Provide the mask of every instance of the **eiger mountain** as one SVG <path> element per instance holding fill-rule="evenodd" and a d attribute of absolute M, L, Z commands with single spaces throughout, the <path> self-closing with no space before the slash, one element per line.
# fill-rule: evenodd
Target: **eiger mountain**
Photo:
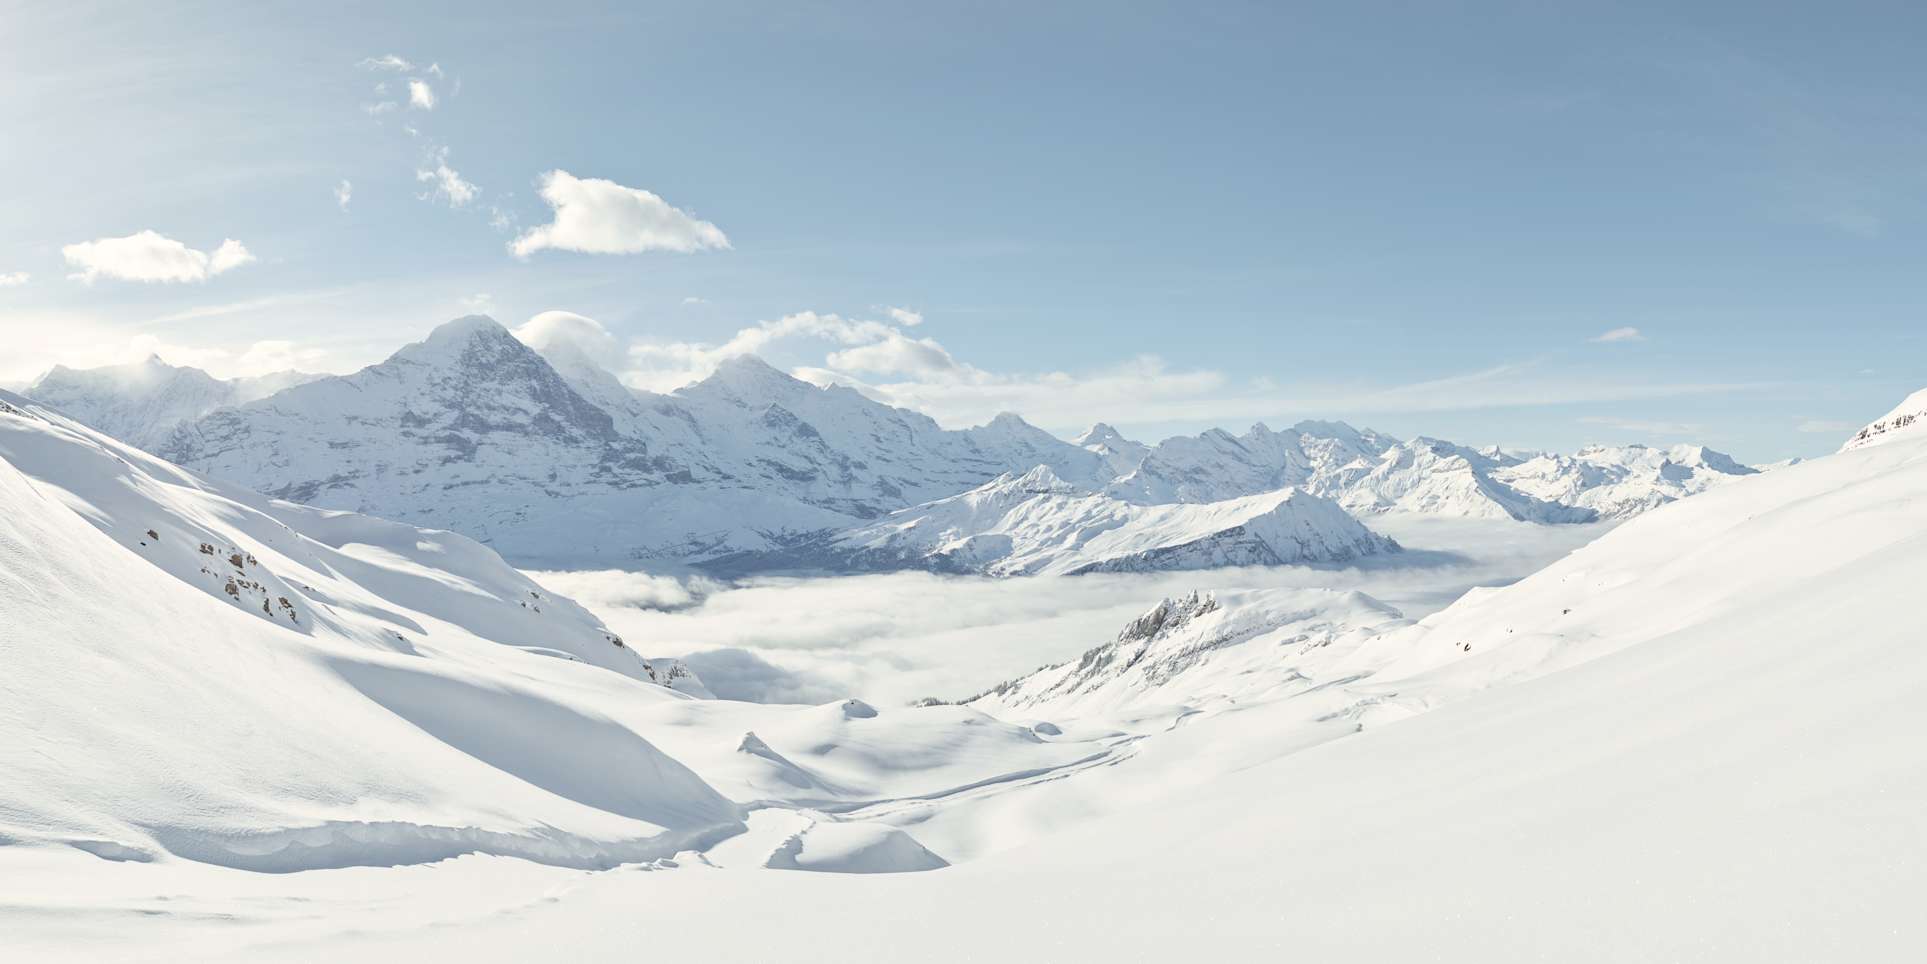
<path fill-rule="evenodd" d="M 812 386 L 747 355 L 727 362 L 709 378 L 666 395 L 635 391 L 570 345 L 534 351 L 490 318 L 473 316 L 447 323 L 380 363 L 342 377 L 286 375 L 231 383 L 158 362 L 82 372 L 56 368 L 29 389 L 35 400 L 197 471 L 288 500 L 459 531 L 523 564 L 592 565 L 645 561 L 746 566 L 835 557 L 848 566 L 1003 572 L 1055 572 L 1097 568 L 1176 568 L 1263 561 L 1338 561 L 1386 548 L 1331 516 L 1403 511 L 1557 524 L 1622 518 L 1753 471 L 1705 449 L 1590 448 L 1572 456 L 1521 457 L 1422 438 L 1406 442 L 1338 422 L 1305 421 L 1279 432 L 1259 424 L 1240 437 L 1219 429 L 1144 446 L 1101 424 L 1071 443 L 1007 414 L 975 428 L 948 431 L 924 414 L 880 404 L 849 388 Z M 1040 467 L 1061 492 L 1045 500 L 971 497 L 980 486 L 1021 482 Z M 1008 501 L 1017 515 L 983 510 Z"/>

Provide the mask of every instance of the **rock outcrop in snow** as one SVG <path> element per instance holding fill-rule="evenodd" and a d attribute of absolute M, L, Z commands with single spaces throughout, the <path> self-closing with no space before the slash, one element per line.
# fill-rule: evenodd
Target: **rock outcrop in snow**
<path fill-rule="evenodd" d="M 1927 425 L 1927 388 L 1911 395 L 1885 415 L 1864 427 L 1843 445 L 1843 451 L 1883 444 L 1898 437 L 1919 432 Z"/>

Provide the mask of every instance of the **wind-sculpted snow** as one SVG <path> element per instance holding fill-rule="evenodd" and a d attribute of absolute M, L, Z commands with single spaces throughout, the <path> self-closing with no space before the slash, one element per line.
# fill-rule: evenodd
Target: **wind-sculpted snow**
<path fill-rule="evenodd" d="M 1060 479 L 1044 465 L 1021 475 L 1008 474 L 963 494 L 905 510 L 776 557 L 746 560 L 752 564 L 868 571 L 913 569 L 1006 576 L 1202 569 L 1224 566 L 1336 563 L 1397 550 L 1397 544 L 1370 531 L 1330 502 L 1291 488 L 1217 503 L 1138 505 L 1097 493 Z"/>
<path fill-rule="evenodd" d="M 580 607 L 547 593 L 481 546 L 455 535 L 280 503 L 208 481 L 105 438 L 15 396 L 0 398 L 0 704 L 0 837 L 15 842 L 66 843 L 120 859 L 154 860 L 163 853 L 258 870 L 412 862 L 478 851 L 584 867 L 664 856 L 740 830 L 741 810 L 622 721 L 623 707 L 685 701 L 667 677 Z"/>

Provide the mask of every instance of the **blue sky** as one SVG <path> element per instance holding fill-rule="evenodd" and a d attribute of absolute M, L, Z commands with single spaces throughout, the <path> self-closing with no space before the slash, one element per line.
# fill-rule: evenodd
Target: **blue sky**
<path fill-rule="evenodd" d="M 50 363 L 100 364 L 149 352 L 230 375 L 286 366 L 349 371 L 454 316 L 481 309 L 514 327 L 547 310 L 593 318 L 597 348 L 634 384 L 663 388 L 746 348 L 813 378 L 847 380 L 960 425 L 1008 408 L 1066 433 L 1101 417 L 1138 436 L 1319 416 L 1478 444 L 1570 448 L 1589 441 L 1703 441 L 1753 461 L 1820 452 L 1927 381 L 1923 239 L 1927 75 L 1917 54 L 1927 12 L 1908 4 L 1169 4 L 576 4 L 120 5 L 0 4 L 0 339 L 0 381 L 24 379 Z M 168 244 L 162 282 L 146 249 L 84 245 L 149 231 Z M 548 172 L 563 172 L 568 218 L 541 191 Z"/>

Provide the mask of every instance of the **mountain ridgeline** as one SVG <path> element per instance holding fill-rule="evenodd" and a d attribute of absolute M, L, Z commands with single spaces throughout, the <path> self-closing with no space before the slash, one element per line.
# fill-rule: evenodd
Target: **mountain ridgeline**
<path fill-rule="evenodd" d="M 1279 432 L 1259 424 L 1240 437 L 1219 429 L 1144 446 L 1101 424 L 1073 443 L 1006 413 L 981 426 L 949 431 L 924 414 L 881 404 L 852 389 L 800 382 L 750 355 L 729 359 L 706 379 L 666 395 L 631 390 L 577 349 L 563 344 L 538 353 L 488 317 L 452 320 L 380 363 L 343 376 L 281 375 L 231 383 L 159 362 L 82 373 L 58 368 L 27 389 L 30 396 L 184 466 L 284 499 L 462 532 L 526 566 L 707 565 L 728 568 L 929 569 L 1007 574 L 1346 560 L 1397 548 L 1353 518 L 1387 512 L 1416 512 L 1552 524 L 1625 518 L 1754 470 L 1702 448 L 1603 448 L 1528 458 L 1423 438 L 1405 442 L 1338 422 L 1303 422 Z"/>

